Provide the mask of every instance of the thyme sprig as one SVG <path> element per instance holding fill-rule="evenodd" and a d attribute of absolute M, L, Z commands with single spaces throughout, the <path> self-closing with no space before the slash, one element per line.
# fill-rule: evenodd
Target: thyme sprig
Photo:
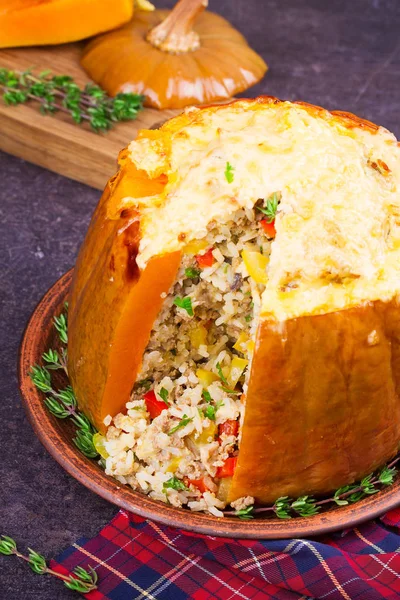
<path fill-rule="evenodd" d="M 97 582 L 98 578 L 96 573 L 89 565 L 88 570 L 81 567 L 76 567 L 72 574 L 66 575 L 59 573 L 48 567 L 45 557 L 28 547 L 28 554 L 26 555 L 20 552 L 17 547 L 15 540 L 10 537 L 5 535 L 1 535 L 0 544 L 0 554 L 7 556 L 13 555 L 27 562 L 34 573 L 41 574 L 49 574 L 63 581 L 65 586 L 71 590 L 86 594 L 97 589 Z"/>
<path fill-rule="evenodd" d="M 35 76 L 30 69 L 22 72 L 0 68 L 0 90 L 6 104 L 13 106 L 29 102 L 35 102 L 39 105 L 41 114 L 53 114 L 60 112 L 68 114 L 76 124 L 88 123 L 95 132 L 104 132 L 111 128 L 116 122 L 135 119 L 138 113 L 143 107 L 143 96 L 131 93 L 122 93 L 110 98 L 103 89 L 93 84 L 87 84 L 83 90 L 75 83 L 72 77 L 65 75 L 51 75 L 51 71 L 44 71 Z"/>
<path fill-rule="evenodd" d="M 93 440 L 93 436 L 97 431 L 90 422 L 83 412 L 78 409 L 77 402 L 72 386 L 68 385 L 63 389 L 55 389 L 52 381 L 51 370 L 62 369 L 67 373 L 66 359 L 67 355 L 65 346 L 68 340 L 68 328 L 67 313 L 63 312 L 58 316 L 54 318 L 54 326 L 57 332 L 62 346 L 60 350 L 50 349 L 42 355 L 42 359 L 45 366 L 35 365 L 31 367 L 30 377 L 36 388 L 46 394 L 44 402 L 49 411 L 56 417 L 60 419 L 65 419 L 70 418 L 76 428 L 76 432 L 73 441 L 79 450 L 88 458 L 97 458 L 99 455 L 95 447 Z M 66 311 L 69 306 L 65 305 Z"/>
<path fill-rule="evenodd" d="M 226 516 L 235 516 L 243 520 L 249 520 L 262 513 L 274 513 L 279 519 L 290 519 L 297 516 L 304 517 L 315 515 L 320 511 L 322 506 L 327 505 L 335 505 L 342 506 L 355 503 L 369 495 L 379 492 L 382 486 L 391 486 L 398 471 L 395 465 L 400 461 L 400 455 L 392 461 L 375 474 L 372 473 L 357 483 L 339 488 L 334 494 L 328 498 L 317 500 L 309 496 L 303 496 L 295 500 L 286 496 L 278 498 L 273 505 L 267 506 L 257 507 L 253 505 L 237 511 L 225 511 Z"/>

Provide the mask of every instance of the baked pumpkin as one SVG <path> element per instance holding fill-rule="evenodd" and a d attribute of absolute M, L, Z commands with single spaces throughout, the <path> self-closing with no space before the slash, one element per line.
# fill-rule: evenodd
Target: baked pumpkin
<path fill-rule="evenodd" d="M 138 11 L 130 23 L 121 28 L 90 41 L 83 53 L 81 64 L 90 77 L 111 95 L 121 92 L 133 92 L 145 95 L 145 105 L 157 108 L 180 108 L 194 104 L 203 104 L 229 98 L 255 84 L 264 76 L 267 67 L 263 59 L 250 48 L 245 39 L 232 25 L 220 16 L 210 12 L 202 12 L 207 5 L 207 0 L 180 0 L 173 10 Z"/>
<path fill-rule="evenodd" d="M 390 132 L 349 114 L 264 97 L 201 109 L 190 109 L 155 131 L 144 131 L 120 154 L 120 170 L 107 186 L 77 260 L 70 298 L 68 370 L 81 407 L 105 437 L 107 471 L 131 486 L 173 503 L 218 514 L 227 501 L 241 507 L 255 502 L 268 503 L 279 497 L 326 493 L 365 476 L 397 454 L 400 438 L 400 272 L 400 147 Z"/>
<path fill-rule="evenodd" d="M 0 17 L 0 47 L 29 46 L 36 45 L 59 44 L 79 40 L 117 27 L 129 21 L 133 13 L 133 0 L 3 0 L 1 4 Z"/>

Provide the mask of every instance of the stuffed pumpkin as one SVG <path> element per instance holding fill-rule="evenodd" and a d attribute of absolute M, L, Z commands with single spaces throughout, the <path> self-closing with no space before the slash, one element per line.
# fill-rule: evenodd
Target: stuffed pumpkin
<path fill-rule="evenodd" d="M 143 131 L 120 155 L 118 173 L 110 180 L 96 210 L 76 265 L 70 296 L 68 370 L 81 408 L 99 429 L 108 473 L 158 499 L 219 515 L 228 501 L 237 507 L 273 502 L 278 497 L 325 493 L 365 476 L 397 453 L 400 440 L 400 149 L 392 133 L 350 114 L 264 97 L 200 109 L 192 108 L 153 131 Z"/>

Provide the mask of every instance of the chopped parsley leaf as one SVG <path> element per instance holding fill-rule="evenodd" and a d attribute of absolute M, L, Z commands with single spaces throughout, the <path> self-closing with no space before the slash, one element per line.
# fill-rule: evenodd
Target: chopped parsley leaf
<path fill-rule="evenodd" d="M 281 192 L 275 192 L 268 197 L 268 198 L 264 203 L 264 208 L 260 207 L 257 207 L 262 213 L 266 215 L 267 219 L 266 220 L 269 224 L 275 220 L 278 207 L 279 203 L 281 199 Z"/>
<path fill-rule="evenodd" d="M 228 161 L 226 164 L 225 173 L 225 177 L 228 183 L 230 184 L 233 182 L 234 178 L 234 168 Z"/>
<path fill-rule="evenodd" d="M 215 421 L 216 417 L 216 413 L 219 408 L 223 405 L 222 400 L 215 405 L 216 406 L 208 404 L 206 408 L 203 409 L 204 418 L 205 417 L 212 421 Z"/>
<path fill-rule="evenodd" d="M 185 310 L 186 311 L 188 315 L 192 317 L 194 314 L 192 306 L 192 302 L 190 297 L 186 297 L 182 298 L 178 296 L 174 299 L 173 303 L 178 307 Z"/>
<path fill-rule="evenodd" d="M 166 405 L 169 406 L 168 397 L 168 393 L 167 389 L 163 387 L 158 393 L 158 394 Z"/>
<path fill-rule="evenodd" d="M 219 377 L 224 384 L 227 385 L 229 385 L 228 384 L 227 380 L 222 371 L 222 368 L 219 362 L 216 365 L 216 367 Z"/>
<path fill-rule="evenodd" d="M 190 267 L 185 269 L 185 277 L 190 279 L 194 279 L 198 277 L 199 277 L 201 271 L 192 267 Z"/>
<path fill-rule="evenodd" d="M 247 322 L 251 321 L 252 317 L 251 315 L 246 315 L 245 317 L 245 321 Z"/>
<path fill-rule="evenodd" d="M 172 489 L 180 491 L 184 491 L 188 490 L 187 486 L 179 479 L 175 476 L 172 476 L 169 480 L 163 483 L 163 489 L 164 493 L 167 489 Z"/>
<path fill-rule="evenodd" d="M 193 417 L 189 418 L 185 413 L 182 418 L 176 426 L 171 429 L 168 433 L 168 435 L 171 435 L 180 429 L 184 427 L 193 420 Z"/>
<path fill-rule="evenodd" d="M 207 390 L 203 390 L 202 395 L 206 402 L 211 403 L 212 401 L 211 395 L 210 394 Z"/>

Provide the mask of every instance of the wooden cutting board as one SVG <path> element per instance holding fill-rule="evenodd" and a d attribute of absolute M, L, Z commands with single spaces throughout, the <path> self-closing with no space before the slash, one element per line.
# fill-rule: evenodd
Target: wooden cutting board
<path fill-rule="evenodd" d="M 171 110 L 158 111 L 147 107 L 141 112 L 136 120 L 118 124 L 106 134 L 97 134 L 90 130 L 72 123 L 66 115 L 48 116 L 41 115 L 37 106 L 32 104 L 9 107 L 0 98 L 0 149 L 4 151 L 61 174 L 99 189 L 103 189 L 107 179 L 115 173 L 118 152 L 134 139 L 139 129 L 153 127 L 181 111 Z M 90 81 L 78 63 L 83 44 L 75 43 L 59 46 L 0 50 L 0 68 L 4 67 L 15 70 L 24 70 L 31 67 L 37 72 L 49 69 L 55 74 L 67 74 L 72 76 L 80 86 Z"/>

